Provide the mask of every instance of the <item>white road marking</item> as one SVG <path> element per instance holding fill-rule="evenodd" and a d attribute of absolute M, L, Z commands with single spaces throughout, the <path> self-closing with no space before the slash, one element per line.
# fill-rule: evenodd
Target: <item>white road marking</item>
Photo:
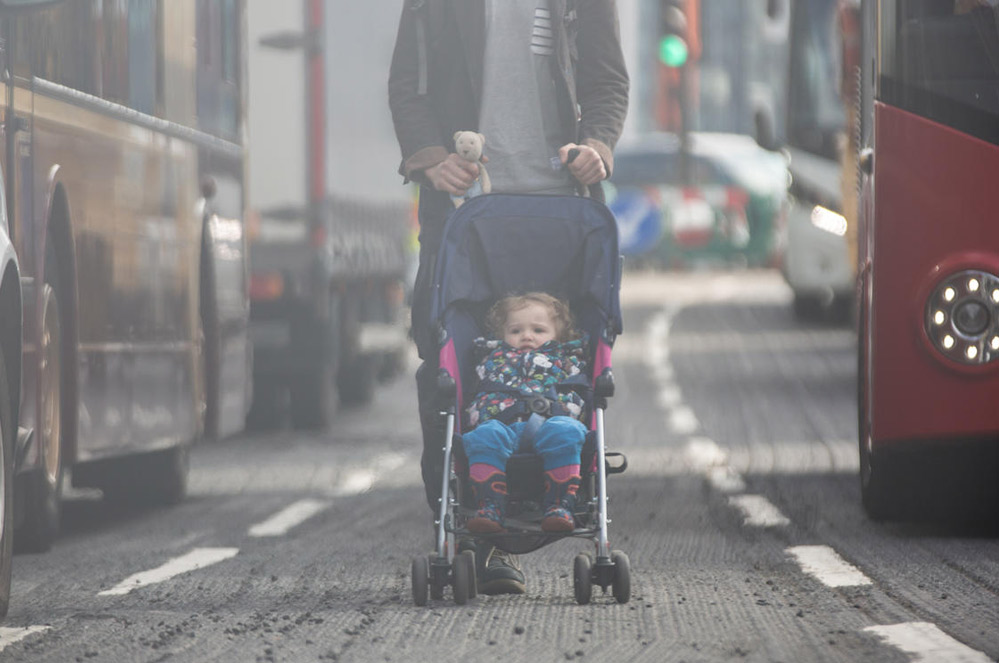
<path fill-rule="evenodd" d="M 892 625 L 882 625 L 865 628 L 864 631 L 870 632 L 903 652 L 912 656 L 914 662 L 938 663 L 991 663 L 991 659 L 981 651 L 975 650 L 963 644 L 946 634 L 933 624 L 924 622 L 912 622 Z"/>
<path fill-rule="evenodd" d="M 158 568 L 134 574 L 130 576 L 111 589 L 99 592 L 98 596 L 113 595 L 124 595 L 138 588 L 167 580 L 175 576 L 194 570 L 206 567 L 233 557 L 239 553 L 239 548 L 197 548 L 182 556 L 169 560 Z"/>
<path fill-rule="evenodd" d="M 729 497 L 729 503 L 743 512 L 744 516 L 744 524 L 748 526 L 765 527 L 782 526 L 790 524 L 790 520 L 783 515 L 777 508 L 764 497 L 757 495 L 748 494 Z"/>
<path fill-rule="evenodd" d="M 672 409 L 668 415 L 668 424 L 671 431 L 676 434 L 685 435 L 694 433 L 699 429 L 700 423 L 691 409 L 685 405 L 681 405 Z"/>
<path fill-rule="evenodd" d="M 675 385 L 669 384 L 663 386 L 660 390 L 658 396 L 658 403 L 661 408 L 667 410 L 674 408 L 680 405 L 682 401 L 682 395 L 679 388 Z"/>
<path fill-rule="evenodd" d="M 691 437 L 684 449 L 684 454 L 688 463 L 692 469 L 699 472 L 707 470 L 712 467 L 723 466 L 727 464 L 728 454 L 711 439 L 706 437 Z"/>
<path fill-rule="evenodd" d="M 858 569 L 841 558 L 832 547 L 820 545 L 806 545 L 787 548 L 786 552 L 795 557 L 804 572 L 813 576 L 829 587 L 842 587 L 868 585 L 873 583 L 870 579 Z"/>
<path fill-rule="evenodd" d="M 42 632 L 50 628 L 47 626 L 30 626 L 21 628 L 9 627 L 0 627 L 0 652 L 8 646 L 17 642 L 31 635 Z"/>
<path fill-rule="evenodd" d="M 294 503 L 262 522 L 254 525 L 247 531 L 250 537 L 268 537 L 284 535 L 292 528 L 331 506 L 331 502 L 311 499 L 305 499 Z"/>
<path fill-rule="evenodd" d="M 376 479 L 376 475 L 374 471 L 366 469 L 351 471 L 339 485 L 335 486 L 332 493 L 337 496 L 346 496 L 360 494 L 369 491 L 372 487 Z"/>
<path fill-rule="evenodd" d="M 720 492 L 729 494 L 734 493 L 740 493 L 746 490 L 746 485 L 741 476 L 730 467 L 726 466 L 717 466 L 708 468 L 706 472 L 706 476 L 714 489 Z"/>

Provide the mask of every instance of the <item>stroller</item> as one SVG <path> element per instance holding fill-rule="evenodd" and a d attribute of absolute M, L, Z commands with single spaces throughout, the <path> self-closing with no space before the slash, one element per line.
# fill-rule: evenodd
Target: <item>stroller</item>
<path fill-rule="evenodd" d="M 592 539 L 596 556 L 581 553 L 574 558 L 574 595 L 578 604 L 589 604 L 594 583 L 606 593 L 608 586 L 619 604 L 630 599 L 630 569 L 627 554 L 610 548 L 607 533 L 607 475 L 623 472 L 628 464 L 623 454 L 605 451 L 604 411 L 614 391 L 610 353 L 616 335 L 622 331 L 619 292 L 621 267 L 615 218 L 605 206 L 587 197 L 489 194 L 472 198 L 451 214 L 446 224 L 434 276 L 431 315 L 439 349 L 438 393 L 441 415 L 445 419 L 443 495 L 436 524 L 436 551 L 412 561 L 412 591 L 415 604 L 426 605 L 428 597 L 441 600 L 446 586 L 452 586 L 454 602 L 460 605 L 477 596 L 474 551 L 457 552 L 457 537 L 469 535 L 514 554 L 526 553 L 568 536 Z M 482 334 L 482 321 L 490 305 L 505 294 L 543 290 L 569 302 L 579 330 L 589 335 L 588 379 L 582 395 L 587 405 L 582 420 L 589 428 L 581 458 L 581 482 L 574 515 L 576 527 L 570 532 L 547 533 L 540 529 L 543 476 L 540 456 L 522 448 L 508 460 L 506 532 L 471 535 L 464 525 L 476 510 L 461 438 L 464 407 L 476 392 L 474 339 Z"/>

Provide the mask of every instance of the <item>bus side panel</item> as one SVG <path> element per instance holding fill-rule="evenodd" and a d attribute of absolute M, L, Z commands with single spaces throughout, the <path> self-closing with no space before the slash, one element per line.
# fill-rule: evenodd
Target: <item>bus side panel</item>
<path fill-rule="evenodd" d="M 60 99 L 40 93 L 34 94 L 33 153 L 36 194 L 53 164 L 59 164 L 59 177 L 67 195 L 78 267 L 80 399 L 78 461 L 162 448 L 197 438 L 197 366 L 196 333 L 198 256 L 201 220 L 194 213 L 197 196 L 197 148 Z M 37 232 L 44 232 L 45 219 L 36 219 Z"/>
<path fill-rule="evenodd" d="M 994 272 L 999 261 L 999 223 L 995 223 L 995 211 L 999 206 L 999 188 L 994 177 L 999 170 L 999 147 L 880 103 L 875 108 L 876 131 L 873 287 L 873 397 L 872 432 L 874 444 L 903 440 L 944 441 L 948 438 L 999 436 L 999 361 L 982 367 L 960 367 L 936 353 L 925 337 L 923 319 L 928 293 L 946 275 L 964 269 L 983 269 Z"/>

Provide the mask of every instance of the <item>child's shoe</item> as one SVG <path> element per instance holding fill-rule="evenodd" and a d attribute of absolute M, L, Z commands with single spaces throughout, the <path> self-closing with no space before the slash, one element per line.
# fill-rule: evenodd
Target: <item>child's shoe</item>
<path fill-rule="evenodd" d="M 486 472 L 479 466 L 473 469 L 473 477 L 471 481 L 478 509 L 474 516 L 467 521 L 467 530 L 476 533 L 495 533 L 504 532 L 503 521 L 507 493 L 505 472 L 493 467 L 487 467 Z M 478 480 L 474 475 L 487 475 Z"/>
<path fill-rule="evenodd" d="M 570 465 L 545 472 L 544 516 L 541 522 L 541 529 L 546 532 L 571 532 L 575 527 L 573 514 L 576 503 L 576 498 L 580 483 L 579 465 Z"/>

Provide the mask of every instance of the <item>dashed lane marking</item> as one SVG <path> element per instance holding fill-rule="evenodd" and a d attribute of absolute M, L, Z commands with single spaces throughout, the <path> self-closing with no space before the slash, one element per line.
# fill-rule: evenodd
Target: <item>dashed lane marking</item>
<path fill-rule="evenodd" d="M 658 404 L 663 410 L 668 410 L 677 406 L 682 402 L 682 395 L 680 389 L 675 385 L 668 385 L 661 388 L 658 394 Z"/>
<path fill-rule="evenodd" d="M 786 552 L 795 557 L 804 572 L 816 578 L 829 587 L 842 587 L 869 585 L 873 582 L 858 569 L 844 560 L 830 547 L 822 545 L 804 545 L 787 548 Z"/>
<path fill-rule="evenodd" d="M 113 595 L 124 595 L 138 588 L 167 580 L 175 576 L 215 564 L 233 557 L 239 553 L 239 548 L 197 548 L 184 555 L 170 560 L 157 568 L 131 575 L 111 589 L 99 592 L 98 596 Z"/>
<path fill-rule="evenodd" d="M 706 472 L 708 480 L 714 489 L 722 493 L 731 494 L 744 492 L 746 488 L 746 484 L 739 474 L 727 466 L 717 466 L 709 468 Z"/>
<path fill-rule="evenodd" d="M 250 537 L 271 537 L 284 535 L 291 529 L 331 506 L 331 502 L 311 499 L 305 499 L 294 503 L 262 522 L 254 525 L 247 531 Z"/>
<path fill-rule="evenodd" d="M 8 646 L 26 638 L 34 634 L 44 632 L 50 628 L 47 626 L 29 626 L 20 628 L 8 627 L 0 627 L 0 652 Z"/>
<path fill-rule="evenodd" d="M 671 409 L 668 415 L 668 424 L 671 431 L 676 434 L 687 435 L 694 433 L 699 429 L 700 424 L 692 409 L 684 405 L 679 405 Z"/>
<path fill-rule="evenodd" d="M 790 524 L 790 520 L 786 517 L 771 503 L 765 498 L 759 495 L 746 494 L 729 497 L 729 503 L 743 512 L 745 526 L 766 527 L 784 526 Z"/>
<path fill-rule="evenodd" d="M 912 656 L 914 662 L 940 663 L 991 663 L 991 659 L 982 652 L 971 648 L 954 639 L 942 631 L 934 624 L 923 622 L 911 622 L 892 625 L 883 625 L 867 627 L 863 631 L 870 632 L 903 652 Z"/>
<path fill-rule="evenodd" d="M 684 455 L 687 462 L 694 471 L 705 471 L 713 467 L 727 465 L 728 454 L 711 439 L 706 437 L 691 437 L 684 448 Z"/>

